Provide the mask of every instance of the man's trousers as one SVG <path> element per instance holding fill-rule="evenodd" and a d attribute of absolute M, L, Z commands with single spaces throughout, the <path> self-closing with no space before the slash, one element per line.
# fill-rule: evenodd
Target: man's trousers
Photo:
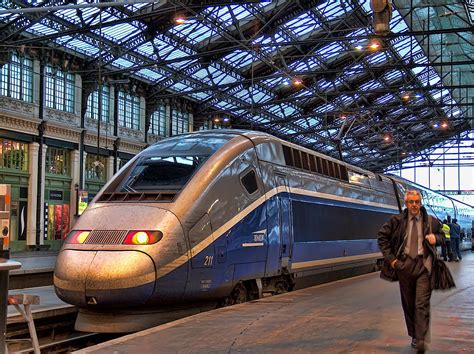
<path fill-rule="evenodd" d="M 407 257 L 403 261 L 398 261 L 396 267 L 399 278 L 399 282 L 402 305 L 404 313 L 408 334 L 419 341 L 424 341 L 429 330 L 430 322 L 430 299 L 432 290 L 429 273 L 423 264 L 423 257 L 419 256 L 414 259 Z"/>

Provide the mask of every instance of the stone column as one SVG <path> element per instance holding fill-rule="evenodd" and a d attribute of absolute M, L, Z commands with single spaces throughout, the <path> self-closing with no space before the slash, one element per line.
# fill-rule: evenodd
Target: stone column
<path fill-rule="evenodd" d="M 84 168 L 83 169 L 80 173 L 82 173 L 82 177 L 83 177 L 84 184 L 83 188 L 85 189 L 86 182 L 85 184 L 86 178 L 86 168 L 87 154 L 88 154 L 85 150 L 83 153 L 83 164 Z"/>
<path fill-rule="evenodd" d="M 38 162 L 39 144 L 35 142 L 29 143 L 29 159 L 28 168 L 30 175 L 29 180 L 28 193 L 27 216 L 27 226 L 26 245 L 29 246 L 29 245 L 34 246 L 36 243 L 36 226 L 37 204 L 37 200 L 38 172 L 37 168 L 38 166 Z"/>
<path fill-rule="evenodd" d="M 107 180 L 108 181 L 111 179 L 114 174 L 114 156 L 108 156 L 106 160 L 106 167 L 105 165 L 106 170 L 106 174 Z"/>
<path fill-rule="evenodd" d="M 44 206 L 45 200 L 45 190 L 46 192 L 45 183 L 46 161 L 47 145 L 43 144 L 42 156 L 41 167 L 42 165 L 42 170 L 41 174 L 42 178 L 41 182 L 42 190 L 37 192 L 41 193 L 40 194 L 41 201 L 40 208 L 40 217 L 42 221 L 41 224 L 42 225 L 40 231 L 40 245 L 44 245 L 45 227 L 47 220 L 45 220 L 45 210 Z"/>
<path fill-rule="evenodd" d="M 80 189 L 80 172 L 81 174 L 80 165 L 80 150 L 73 150 L 70 157 L 71 159 L 71 177 L 72 179 L 70 189 L 71 194 L 70 207 L 70 229 L 71 231 L 77 219 L 76 212 L 77 214 L 77 189 Z"/>
<path fill-rule="evenodd" d="M 167 102 L 165 108 L 166 125 L 166 129 L 165 136 L 172 136 L 172 124 L 171 119 L 172 121 L 171 114 L 171 106 L 169 102 Z"/>
<path fill-rule="evenodd" d="M 194 125 L 193 119 L 193 115 L 192 113 L 188 113 L 188 131 L 191 132 L 193 131 L 193 123 Z"/>

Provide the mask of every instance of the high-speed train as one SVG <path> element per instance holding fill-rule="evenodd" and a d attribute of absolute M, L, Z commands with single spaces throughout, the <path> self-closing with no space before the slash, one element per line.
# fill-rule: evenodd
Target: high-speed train
<path fill-rule="evenodd" d="M 67 238 L 58 256 L 54 276 L 55 293 L 63 300 L 80 308 L 76 330 L 99 332 L 130 332 L 151 326 L 162 308 L 178 308 L 212 300 L 223 305 L 237 303 L 262 297 L 264 293 L 279 293 L 291 290 L 311 277 L 333 270 L 369 265 L 373 268 L 377 259 L 381 258 L 376 239 L 378 230 L 391 214 L 398 213 L 403 207 L 403 192 L 413 186 L 408 181 L 392 176 L 378 175 L 261 132 L 233 130 L 213 130 L 186 134 L 166 139 L 149 147 L 137 155 L 108 182 L 80 218 Z M 462 222 L 472 217 L 472 207 L 459 216 L 457 206 L 448 198 L 416 185 L 425 196 L 430 210 L 455 216 Z"/>

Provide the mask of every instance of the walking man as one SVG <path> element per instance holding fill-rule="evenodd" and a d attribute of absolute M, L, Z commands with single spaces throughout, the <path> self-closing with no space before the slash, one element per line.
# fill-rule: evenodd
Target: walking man
<path fill-rule="evenodd" d="M 422 197 L 420 192 L 416 190 L 408 190 L 405 195 L 405 201 L 406 209 L 400 214 L 394 215 L 383 225 L 378 234 L 378 243 L 384 258 L 396 272 L 398 277 L 402 304 L 408 335 L 412 337 L 411 346 L 421 353 L 425 352 L 425 340 L 429 340 L 427 336 L 430 321 L 431 273 L 437 243 L 441 244 L 444 237 L 438 220 L 428 215 L 422 204 Z"/>

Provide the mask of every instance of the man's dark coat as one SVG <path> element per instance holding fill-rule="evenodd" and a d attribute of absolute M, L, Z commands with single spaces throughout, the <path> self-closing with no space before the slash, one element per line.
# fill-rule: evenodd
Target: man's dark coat
<path fill-rule="evenodd" d="M 401 213 L 396 215 L 392 215 L 388 222 L 383 225 L 378 234 L 378 244 L 385 261 L 382 270 L 381 277 L 390 280 L 395 280 L 396 273 L 391 269 L 390 265 L 393 260 L 398 259 L 402 256 L 404 249 L 407 236 L 406 233 L 409 213 L 407 208 Z M 435 218 L 429 217 L 424 207 L 420 207 L 420 212 L 422 216 L 423 226 L 423 234 L 427 235 L 432 232 L 436 238 L 436 245 L 429 244 L 425 239 L 423 245 L 424 249 L 434 258 L 436 257 L 436 246 L 444 242 L 444 236 L 441 223 Z"/>

